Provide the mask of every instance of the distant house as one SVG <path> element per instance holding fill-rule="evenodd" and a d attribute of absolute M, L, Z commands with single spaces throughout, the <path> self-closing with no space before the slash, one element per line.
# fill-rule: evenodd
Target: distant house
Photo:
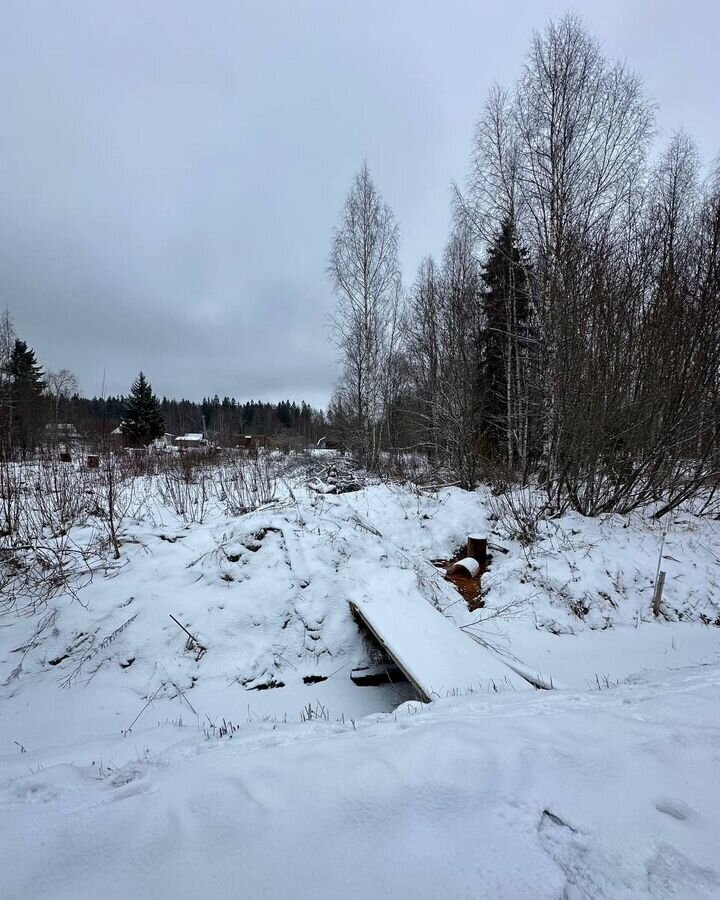
<path fill-rule="evenodd" d="M 152 442 L 151 446 L 157 449 L 164 449 L 173 446 L 176 440 L 176 436 L 172 434 L 168 433 L 164 433 L 161 437 Z"/>
<path fill-rule="evenodd" d="M 45 436 L 48 441 L 67 444 L 78 441 L 82 438 L 73 423 L 50 423 L 45 426 Z"/>
<path fill-rule="evenodd" d="M 107 437 L 108 442 L 110 447 L 114 449 L 122 449 L 126 444 L 126 439 L 123 433 L 121 424 L 112 430 Z"/>
<path fill-rule="evenodd" d="M 127 439 L 122 429 L 124 424 L 122 423 L 109 433 L 109 439 L 112 446 L 119 448 L 127 446 Z M 169 433 L 165 433 L 160 437 L 153 441 L 149 446 L 155 449 L 164 449 L 173 446 L 176 439 L 175 436 Z"/>
<path fill-rule="evenodd" d="M 246 449 L 249 450 L 267 446 L 268 438 L 264 435 L 255 435 L 245 434 L 238 436 L 238 440 L 237 445 Z"/>
<path fill-rule="evenodd" d="M 188 433 L 174 438 L 174 445 L 182 449 L 199 448 L 207 446 L 207 441 L 203 433 Z"/>

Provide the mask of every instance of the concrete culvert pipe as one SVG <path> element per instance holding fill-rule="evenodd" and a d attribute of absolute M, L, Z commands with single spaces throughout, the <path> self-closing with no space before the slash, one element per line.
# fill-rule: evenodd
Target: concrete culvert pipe
<path fill-rule="evenodd" d="M 456 573 L 465 574 L 474 579 L 479 574 L 480 566 L 479 562 L 475 559 L 470 557 L 466 557 L 454 563 L 450 570 L 451 573 Z"/>

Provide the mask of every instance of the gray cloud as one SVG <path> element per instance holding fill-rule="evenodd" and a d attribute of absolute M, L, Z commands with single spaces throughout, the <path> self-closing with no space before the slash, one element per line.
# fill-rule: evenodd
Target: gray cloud
<path fill-rule="evenodd" d="M 85 393 L 99 392 L 105 370 L 109 391 L 124 392 L 140 367 L 147 371 L 158 393 L 196 398 L 210 394 L 327 401 L 337 368 L 324 323 L 333 302 L 325 270 L 330 235 L 352 177 L 364 158 L 400 221 L 405 279 L 410 282 L 422 254 L 440 252 L 449 226 L 449 184 L 464 177 L 474 122 L 491 81 L 511 82 L 517 76 L 531 31 L 564 11 L 564 3 L 378 2 L 197 3 L 187 2 L 18 2 L 4 3 L 0 45 L 0 302 L 10 306 L 19 331 L 49 368 L 73 368 Z M 613 1 L 574 4 L 611 54 L 625 58 L 644 75 L 648 91 L 660 104 L 659 124 L 665 132 L 685 126 L 708 159 L 720 145 L 715 111 L 720 62 L 713 45 L 720 16 L 714 2 Z"/>

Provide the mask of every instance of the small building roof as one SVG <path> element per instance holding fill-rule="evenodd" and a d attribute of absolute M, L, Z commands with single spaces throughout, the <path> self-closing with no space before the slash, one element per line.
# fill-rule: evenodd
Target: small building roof
<path fill-rule="evenodd" d="M 77 434 L 76 426 L 72 423 L 49 423 L 45 425 L 45 431 L 51 432 L 73 434 Z"/>
<path fill-rule="evenodd" d="M 197 442 L 202 441 L 204 437 L 204 433 L 186 433 L 188 434 L 181 435 L 176 438 L 176 441 L 189 442 Z"/>

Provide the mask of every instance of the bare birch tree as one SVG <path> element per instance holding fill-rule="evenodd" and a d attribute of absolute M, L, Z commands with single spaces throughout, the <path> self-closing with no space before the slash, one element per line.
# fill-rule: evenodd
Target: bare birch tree
<path fill-rule="evenodd" d="M 343 368 L 337 399 L 342 406 L 350 429 L 346 437 L 351 447 L 370 468 L 377 466 L 388 406 L 388 390 L 395 381 L 391 370 L 399 339 L 400 274 L 397 255 L 398 228 L 392 212 L 379 195 L 365 163 L 356 176 L 344 207 L 340 224 L 334 231 L 329 268 L 337 299 L 337 307 L 331 321 L 335 342 L 340 351 Z"/>
<path fill-rule="evenodd" d="M 483 362 L 481 284 L 479 268 L 473 253 L 473 239 L 468 229 L 459 222 L 446 247 L 440 272 L 431 260 L 424 260 L 411 294 L 407 333 L 407 343 L 416 391 L 420 441 L 435 459 L 447 465 L 461 485 L 470 488 L 477 480 L 481 458 L 480 436 L 484 395 L 482 372 Z"/>
<path fill-rule="evenodd" d="M 13 427 L 12 388 L 12 381 L 10 373 L 10 361 L 16 337 L 12 319 L 8 308 L 6 308 L 0 320 L 0 454 L 5 455 L 10 452 Z"/>
<path fill-rule="evenodd" d="M 55 440 L 58 440 L 58 429 L 60 405 L 63 400 L 67 400 L 77 393 L 79 389 L 78 381 L 76 377 L 70 370 L 64 368 L 54 372 L 48 372 L 45 377 L 46 392 L 53 402 L 53 406 L 55 433 Z"/>
<path fill-rule="evenodd" d="M 405 336 L 411 374 L 411 382 L 417 428 L 414 437 L 416 446 L 427 452 L 432 460 L 438 458 L 438 415 L 441 367 L 441 277 L 433 258 L 427 257 L 421 262 L 416 279 L 410 292 Z"/>
<path fill-rule="evenodd" d="M 643 95 L 639 79 L 620 64 L 611 64 L 603 55 L 597 41 L 589 35 L 575 16 L 569 15 L 534 36 L 526 66 L 516 92 L 514 116 L 519 139 L 519 185 L 523 200 L 521 207 L 529 239 L 536 249 L 536 262 L 541 283 L 538 294 L 543 352 L 544 411 L 542 467 L 547 478 L 554 479 L 559 471 L 558 451 L 562 438 L 563 376 L 567 370 L 562 359 L 561 341 L 572 338 L 568 325 L 579 326 L 583 302 L 576 289 L 578 248 L 598 243 L 597 235 L 611 233 L 623 201 L 644 160 L 652 127 L 652 110 Z"/>

